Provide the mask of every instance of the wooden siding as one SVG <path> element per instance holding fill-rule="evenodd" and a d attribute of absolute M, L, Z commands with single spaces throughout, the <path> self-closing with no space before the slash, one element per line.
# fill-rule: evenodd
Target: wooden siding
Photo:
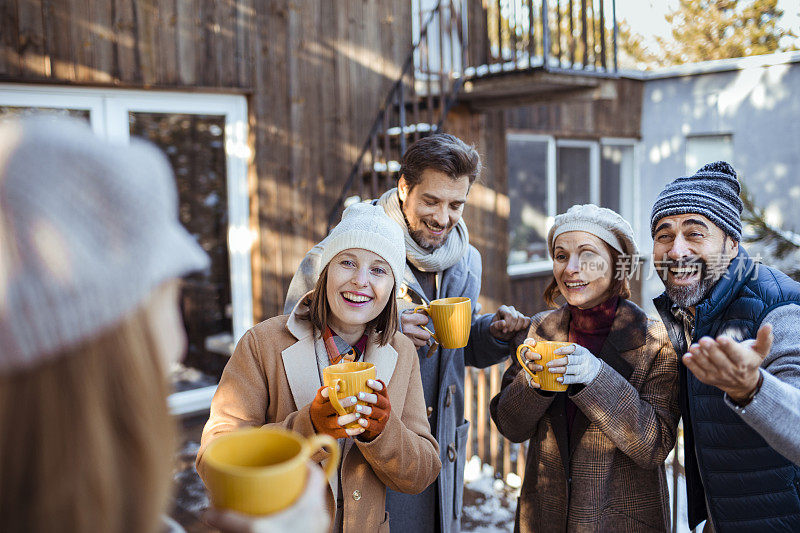
<path fill-rule="evenodd" d="M 188 90 L 234 91 L 248 95 L 253 162 L 250 175 L 252 224 L 260 237 L 253 250 L 255 320 L 281 313 L 287 285 L 305 251 L 324 236 L 328 209 L 342 186 L 379 107 L 411 47 L 411 3 L 388 0 L 339 0 L 335 2 L 306 0 L 134 0 L 86 1 L 4 0 L 0 5 L 0 81 Z"/>
<path fill-rule="evenodd" d="M 569 138 L 599 139 L 601 137 L 616 137 L 639 138 L 642 108 L 643 82 L 635 80 L 620 79 L 605 81 L 599 94 L 571 99 L 560 98 L 554 101 L 533 102 L 504 110 L 505 126 L 508 130 L 516 130 Z"/>

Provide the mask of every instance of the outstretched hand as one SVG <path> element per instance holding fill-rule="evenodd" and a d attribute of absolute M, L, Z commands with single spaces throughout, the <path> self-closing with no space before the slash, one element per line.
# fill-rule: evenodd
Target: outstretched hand
<path fill-rule="evenodd" d="M 704 337 L 689 347 L 689 351 L 682 358 L 684 364 L 701 382 L 722 389 L 734 402 L 742 403 L 755 391 L 759 380 L 759 368 L 772 347 L 772 328 L 770 324 L 764 324 L 759 328 L 756 338 L 738 342 L 727 336 L 720 336 L 716 338 Z"/>
<path fill-rule="evenodd" d="M 510 341 L 519 332 L 529 327 L 530 323 L 530 319 L 517 310 L 512 306 L 506 306 L 504 305 L 499 307 L 492 319 L 489 330 L 491 335 L 500 340 L 505 341 Z"/>

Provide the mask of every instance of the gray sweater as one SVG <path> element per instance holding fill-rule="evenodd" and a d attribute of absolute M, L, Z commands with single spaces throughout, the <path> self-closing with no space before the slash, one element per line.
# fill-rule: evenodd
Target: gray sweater
<path fill-rule="evenodd" d="M 800 306 L 792 304 L 779 307 L 768 314 L 762 322 L 771 324 L 773 328 L 773 344 L 770 352 L 762 364 L 760 370 L 763 375 L 763 384 L 750 403 L 744 408 L 737 407 L 725 394 L 725 403 L 740 415 L 744 421 L 760 434 L 770 446 L 796 464 L 800 464 Z"/>

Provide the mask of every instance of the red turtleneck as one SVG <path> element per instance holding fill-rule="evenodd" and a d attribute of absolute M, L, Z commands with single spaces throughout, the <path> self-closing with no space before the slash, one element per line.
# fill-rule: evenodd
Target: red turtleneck
<path fill-rule="evenodd" d="M 582 346 L 598 357 L 610 331 L 615 316 L 619 298 L 615 296 L 592 308 L 581 309 L 568 304 L 571 318 L 570 322 L 568 340 Z M 577 409 L 576 405 L 567 397 L 566 408 L 568 428 L 570 434 Z"/>

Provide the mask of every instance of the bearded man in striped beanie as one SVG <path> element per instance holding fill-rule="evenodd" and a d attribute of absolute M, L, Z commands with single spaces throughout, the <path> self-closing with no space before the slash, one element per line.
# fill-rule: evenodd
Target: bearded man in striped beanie
<path fill-rule="evenodd" d="M 742 233 L 740 187 L 735 170 L 727 162 L 708 163 L 692 175 L 675 179 L 659 194 L 651 213 L 651 231 L 654 241 L 653 260 L 665 285 L 665 292 L 654 300 L 677 354 L 683 355 L 680 370 L 680 402 L 685 438 L 685 462 L 689 525 L 692 529 L 706 519 L 704 531 L 800 531 L 800 403 L 800 285 L 776 269 L 756 263 L 740 245 Z"/>

